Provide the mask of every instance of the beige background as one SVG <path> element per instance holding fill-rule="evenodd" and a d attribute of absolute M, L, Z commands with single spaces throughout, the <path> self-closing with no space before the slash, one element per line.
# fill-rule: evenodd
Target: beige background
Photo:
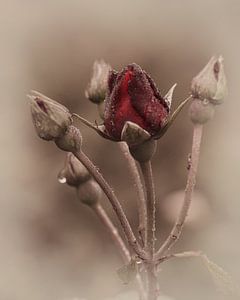
<path fill-rule="evenodd" d="M 185 229 L 183 237 L 176 250 L 203 250 L 213 260 L 229 272 L 238 284 L 240 275 L 239 255 L 240 251 L 239 232 L 240 226 L 239 181 L 240 169 L 239 114 L 240 110 L 239 97 L 239 26 L 240 2 L 236 0 L 207 0 L 197 1 L 117 0 L 90 1 L 76 0 L 40 1 L 0 1 L 0 67 L 1 106 L 0 116 L 0 300 L 63 300 L 75 298 L 104 299 L 133 288 L 133 284 L 123 286 L 114 271 L 123 265 L 115 248 L 111 243 L 108 236 L 89 209 L 76 203 L 74 190 L 57 182 L 56 176 L 63 163 L 64 156 L 53 144 L 44 142 L 36 137 L 31 121 L 26 95 L 30 89 L 35 89 L 67 105 L 70 109 L 94 121 L 97 115 L 95 107 L 84 99 L 84 90 L 89 80 L 93 61 L 97 58 L 103 58 L 118 70 L 130 62 L 137 62 L 153 76 L 163 94 L 173 83 L 178 82 L 174 106 L 188 94 L 191 79 L 204 65 L 213 54 L 224 55 L 230 93 L 223 106 L 217 108 L 216 116 L 205 128 L 198 182 L 198 188 L 202 195 L 204 205 L 195 207 L 195 218 Z M 159 206 L 162 208 L 169 193 L 184 188 L 186 177 L 186 161 L 191 142 L 191 127 L 186 108 L 171 130 L 160 142 L 154 161 Z M 163 265 L 159 280 L 162 292 L 177 300 L 220 299 L 238 299 L 237 296 L 225 295 L 217 292 L 208 273 L 198 259 L 169 262 Z M 84 148 L 115 188 L 132 223 L 136 225 L 136 203 L 127 170 L 117 145 L 101 139 L 88 129 L 81 126 L 84 137 Z M 169 232 L 171 216 L 158 208 L 159 241 Z M 103 203 L 110 215 L 114 216 L 107 200 L 103 198 Z"/>

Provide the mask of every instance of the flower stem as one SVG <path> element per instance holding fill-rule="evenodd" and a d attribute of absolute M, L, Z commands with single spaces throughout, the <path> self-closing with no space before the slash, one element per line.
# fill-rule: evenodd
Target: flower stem
<path fill-rule="evenodd" d="M 145 198 L 143 186 L 141 180 L 138 169 L 136 163 L 134 159 L 131 155 L 129 151 L 128 145 L 124 142 L 120 142 L 119 144 L 121 150 L 125 157 L 127 161 L 131 176 L 134 182 L 137 192 L 138 209 L 139 223 L 138 231 L 141 239 L 143 242 L 144 247 L 146 243 L 147 233 L 146 235 L 147 229 L 147 211 Z"/>
<path fill-rule="evenodd" d="M 155 249 L 155 239 L 156 241 L 155 234 L 155 203 L 155 191 L 153 177 L 152 170 L 151 161 L 147 161 L 149 162 L 140 163 L 140 165 L 142 172 L 145 184 L 146 193 L 147 197 L 147 249 L 150 253 L 150 257 L 153 258 L 153 256 Z"/>
<path fill-rule="evenodd" d="M 147 255 L 145 251 L 140 245 L 137 240 L 134 234 L 126 216 L 119 201 L 116 196 L 113 190 L 106 181 L 96 167 L 91 161 L 82 151 L 77 151 L 79 152 L 73 153 L 86 168 L 100 186 L 108 198 L 118 218 L 126 236 L 129 244 L 138 256 L 142 259 L 146 259 Z"/>
<path fill-rule="evenodd" d="M 147 283 L 147 290 L 148 300 L 155 300 L 158 298 L 159 292 L 156 269 L 157 265 L 155 263 L 153 259 L 155 251 L 155 243 L 156 239 L 155 234 L 155 215 L 156 207 L 155 192 L 153 176 L 152 171 L 151 161 L 150 160 L 146 162 L 141 162 L 140 165 L 145 184 L 146 193 L 147 197 L 147 243 L 146 241 L 147 251 L 150 256 L 150 260 L 146 261 Z"/>
<path fill-rule="evenodd" d="M 183 204 L 180 211 L 176 222 L 171 232 L 163 244 L 157 252 L 155 256 L 155 259 L 159 260 L 176 242 L 179 238 L 183 228 L 183 226 L 187 216 L 191 202 L 194 188 L 196 183 L 196 178 L 199 159 L 201 142 L 203 129 L 203 125 L 199 124 L 195 124 L 193 131 L 193 137 L 191 157 L 191 162 L 187 180 L 187 183 L 185 191 Z"/>

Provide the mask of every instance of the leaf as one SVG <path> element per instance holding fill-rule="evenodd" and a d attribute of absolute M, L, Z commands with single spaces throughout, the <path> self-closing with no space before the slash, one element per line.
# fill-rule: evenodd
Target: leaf
<path fill-rule="evenodd" d="M 200 256 L 204 264 L 211 275 L 214 282 L 218 290 L 223 293 L 226 294 L 240 295 L 239 292 L 239 288 L 234 282 L 231 276 L 223 269 L 215 263 L 210 260 L 209 259 L 205 254 L 201 254 Z"/>
<path fill-rule="evenodd" d="M 229 274 L 222 268 L 215 263 L 210 260 L 206 255 L 199 251 L 188 251 L 180 253 L 179 253 L 168 256 L 170 257 L 181 258 L 196 257 L 200 257 L 205 266 L 210 274 L 218 291 L 221 292 L 226 295 L 235 295 L 239 297 L 240 296 L 240 292 L 239 287 L 233 280 Z"/>

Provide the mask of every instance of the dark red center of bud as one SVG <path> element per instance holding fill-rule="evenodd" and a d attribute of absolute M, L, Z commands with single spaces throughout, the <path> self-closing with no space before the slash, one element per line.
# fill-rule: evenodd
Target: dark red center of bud
<path fill-rule="evenodd" d="M 133 106 L 131 102 L 131 99 L 129 95 L 128 88 L 129 81 L 130 81 L 133 75 L 133 71 L 127 71 L 124 77 L 120 87 L 119 96 L 119 102 L 116 107 L 115 123 L 115 127 L 117 132 L 121 132 L 126 121 L 130 121 L 135 123 L 139 125 L 140 127 L 145 128 L 146 126 L 144 119 L 139 115 Z"/>
<path fill-rule="evenodd" d="M 106 100 L 106 106 L 105 110 L 104 123 L 107 132 L 113 139 L 120 140 L 123 127 L 127 121 L 131 121 L 147 131 L 151 135 L 153 135 L 160 130 L 168 115 L 169 109 L 163 98 L 160 95 L 154 83 L 151 79 L 140 67 L 135 64 L 131 64 L 116 76 L 116 73 L 110 74 L 109 81 L 109 88 Z"/>
<path fill-rule="evenodd" d="M 36 101 L 36 102 L 41 110 L 47 114 L 47 110 L 45 105 L 43 101 L 37 98 Z"/>

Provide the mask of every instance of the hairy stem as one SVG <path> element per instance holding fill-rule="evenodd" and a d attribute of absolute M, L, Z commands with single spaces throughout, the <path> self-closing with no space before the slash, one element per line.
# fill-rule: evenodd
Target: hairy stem
<path fill-rule="evenodd" d="M 113 190 L 106 181 L 96 167 L 86 155 L 81 151 L 78 152 L 74 153 L 73 153 L 86 168 L 100 186 L 108 198 L 118 218 L 126 236 L 129 244 L 135 252 L 140 258 L 145 259 L 148 257 L 145 251 L 138 242 L 134 234 L 126 216 L 119 201 L 118 200 Z"/>
<path fill-rule="evenodd" d="M 193 191 L 196 183 L 196 178 L 199 159 L 201 142 L 203 129 L 203 125 L 199 124 L 194 124 L 193 134 L 192 149 L 191 156 L 191 160 L 190 167 L 188 175 L 186 188 L 185 191 L 183 204 L 180 211 L 176 222 L 171 232 L 161 247 L 157 252 L 155 256 L 155 259 L 159 260 L 176 242 L 179 238 L 183 228 L 184 223 L 186 219 L 188 213 L 192 198 Z"/>
<path fill-rule="evenodd" d="M 155 239 L 156 241 L 155 232 L 155 213 L 156 207 L 155 192 L 153 176 L 152 171 L 151 161 L 149 160 L 148 162 L 140 163 L 141 171 L 142 169 L 142 174 L 144 179 L 147 198 L 147 238 L 146 242 L 147 250 L 151 258 L 146 262 L 147 280 L 147 288 L 148 300 L 155 300 L 158 298 L 159 292 L 157 277 L 156 269 L 156 265 L 153 259 L 155 251 Z"/>
<path fill-rule="evenodd" d="M 155 234 L 155 203 L 155 191 L 153 177 L 152 170 L 151 161 L 149 161 L 144 163 L 140 163 L 140 165 L 142 172 L 145 184 L 146 193 L 147 197 L 147 250 L 148 250 L 150 254 L 150 258 L 153 258 L 153 256 L 155 249 L 155 239 L 156 241 Z"/>
<path fill-rule="evenodd" d="M 129 151 L 128 145 L 124 142 L 121 142 L 120 144 L 119 142 L 120 148 L 126 159 L 128 164 L 129 169 L 137 191 L 138 206 L 139 226 L 138 228 L 139 234 L 143 242 L 144 247 L 146 243 L 147 233 L 146 235 L 147 229 L 147 211 L 145 198 L 143 186 L 141 180 L 138 169 L 136 163 L 134 159 L 131 155 Z"/>

